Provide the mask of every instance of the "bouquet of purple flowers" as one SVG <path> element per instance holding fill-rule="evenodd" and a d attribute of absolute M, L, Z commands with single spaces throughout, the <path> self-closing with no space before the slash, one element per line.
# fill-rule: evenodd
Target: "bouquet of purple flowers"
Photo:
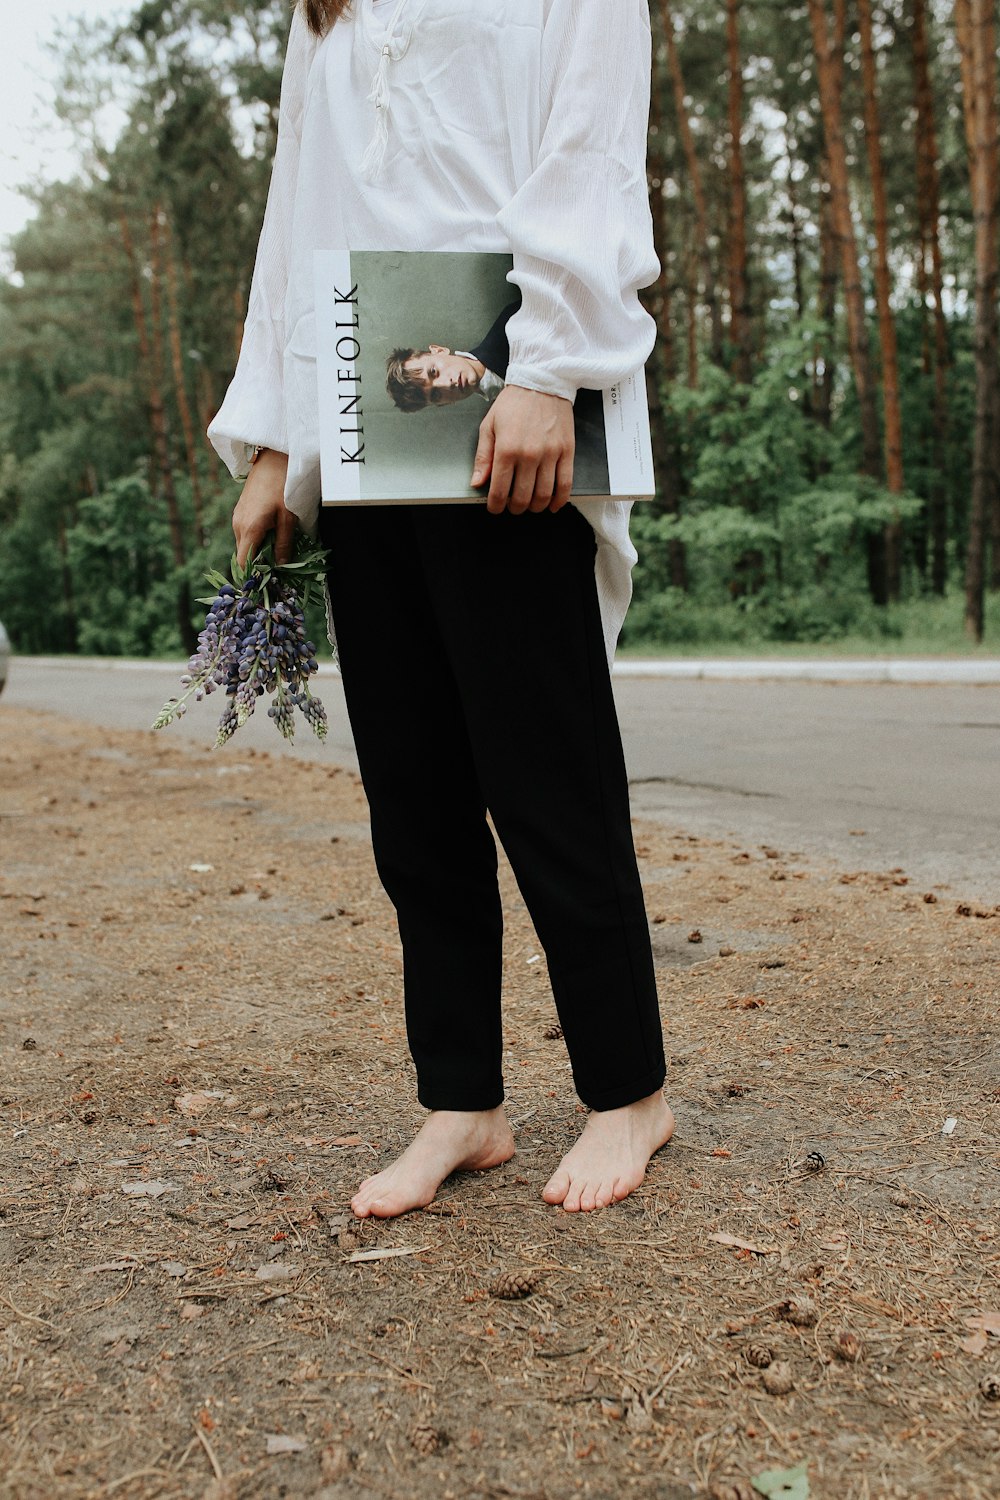
<path fill-rule="evenodd" d="M 318 670 L 315 644 L 306 637 L 304 609 L 313 593 L 322 587 L 326 549 L 311 548 L 300 532 L 295 560 L 278 566 L 273 559 L 273 544 L 268 542 L 240 568 L 234 553 L 231 581 L 215 569 L 205 575 L 217 594 L 197 600 L 209 606 L 196 651 L 189 659 L 187 672 L 182 678 L 183 696 L 167 700 L 151 728 L 160 729 L 184 714 L 191 695 L 198 701 L 220 688 L 225 690 L 226 705 L 218 726 L 216 746 L 224 745 L 253 712 L 258 698 L 268 692 L 275 697 L 267 712 L 287 741 L 294 738 L 294 709 L 298 707 L 319 739 L 327 734 L 327 714 L 320 700 L 311 694 L 308 678 Z"/>

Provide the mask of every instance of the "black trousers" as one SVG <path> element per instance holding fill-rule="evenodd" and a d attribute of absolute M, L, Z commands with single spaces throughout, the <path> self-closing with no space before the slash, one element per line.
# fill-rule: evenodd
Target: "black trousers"
<path fill-rule="evenodd" d="M 620 1107 L 656 1092 L 665 1079 L 664 1054 L 648 927 L 632 838 L 625 766 L 602 633 L 594 573 L 595 538 L 589 522 L 570 504 L 558 512 L 491 515 L 483 505 L 323 507 L 319 539 L 331 549 L 328 573 L 345 695 L 370 812 L 374 853 L 381 881 L 396 909 L 403 952 L 406 1031 L 417 1073 L 419 1102 L 431 1109 L 485 1110 L 503 1100 L 500 996 L 502 927 L 495 842 L 485 816 L 491 814 L 543 947 L 579 1097 L 596 1111 Z"/>

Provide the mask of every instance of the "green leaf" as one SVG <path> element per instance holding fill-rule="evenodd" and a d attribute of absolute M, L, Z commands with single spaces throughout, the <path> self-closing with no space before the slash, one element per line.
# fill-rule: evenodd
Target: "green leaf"
<path fill-rule="evenodd" d="M 753 1488 L 769 1500 L 808 1500 L 810 1495 L 806 1462 L 793 1468 L 782 1470 L 775 1469 L 763 1471 L 751 1480 Z"/>

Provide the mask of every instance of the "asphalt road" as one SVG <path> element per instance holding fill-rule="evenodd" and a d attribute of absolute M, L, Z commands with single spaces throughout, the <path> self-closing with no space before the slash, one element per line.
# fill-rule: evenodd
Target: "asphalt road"
<path fill-rule="evenodd" d="M 652 817 L 690 833 L 730 837 L 749 847 L 768 844 L 806 858 L 827 858 L 848 869 L 903 869 L 920 888 L 949 886 L 955 894 L 991 904 L 1000 902 L 1000 699 L 997 686 L 677 679 L 624 676 L 614 681 L 636 815 Z M 165 698 L 176 693 L 180 666 L 23 658 L 12 661 L 8 684 L 0 699 L 0 738 L 6 705 L 46 709 L 119 728 L 148 728 Z M 218 756 L 231 766 L 247 746 L 357 766 L 339 680 L 330 667 L 321 669 L 318 691 L 330 713 L 330 737 L 321 745 L 300 721 L 295 747 L 289 751 L 264 715 L 254 718 Z M 210 745 L 218 712 L 216 700 L 199 704 L 160 734 Z"/>

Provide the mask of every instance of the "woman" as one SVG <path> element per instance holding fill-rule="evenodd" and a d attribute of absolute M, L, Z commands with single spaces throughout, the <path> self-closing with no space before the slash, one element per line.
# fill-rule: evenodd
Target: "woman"
<path fill-rule="evenodd" d="M 643 365 L 656 333 L 636 294 L 657 275 L 644 170 L 651 51 L 647 0 L 301 0 L 292 22 L 282 84 L 278 140 L 238 369 L 208 434 L 235 477 L 248 475 L 232 519 L 241 563 L 273 527 L 279 561 L 288 555 L 296 524 L 329 547 L 328 610 L 369 807 L 378 873 L 396 908 L 403 951 L 407 1033 L 427 1120 L 402 1157 L 361 1185 L 351 1202 L 355 1215 L 388 1217 L 429 1203 L 450 1171 L 491 1168 L 515 1151 L 502 1103 L 500 992 L 502 923 L 490 812 L 542 942 L 578 1093 L 591 1112 L 581 1136 L 543 1188 L 544 1199 L 571 1212 L 605 1206 L 635 1190 L 674 1123 L 662 1093 L 665 1066 L 648 928 L 630 828 L 627 782 L 608 668 L 631 591 L 627 503 L 571 503 L 574 398 L 579 387 L 604 388 Z M 484 416 L 471 484 L 483 487 L 486 505 L 320 507 L 312 256 L 316 247 L 510 252 L 522 305 L 510 322 L 507 384 Z"/>

